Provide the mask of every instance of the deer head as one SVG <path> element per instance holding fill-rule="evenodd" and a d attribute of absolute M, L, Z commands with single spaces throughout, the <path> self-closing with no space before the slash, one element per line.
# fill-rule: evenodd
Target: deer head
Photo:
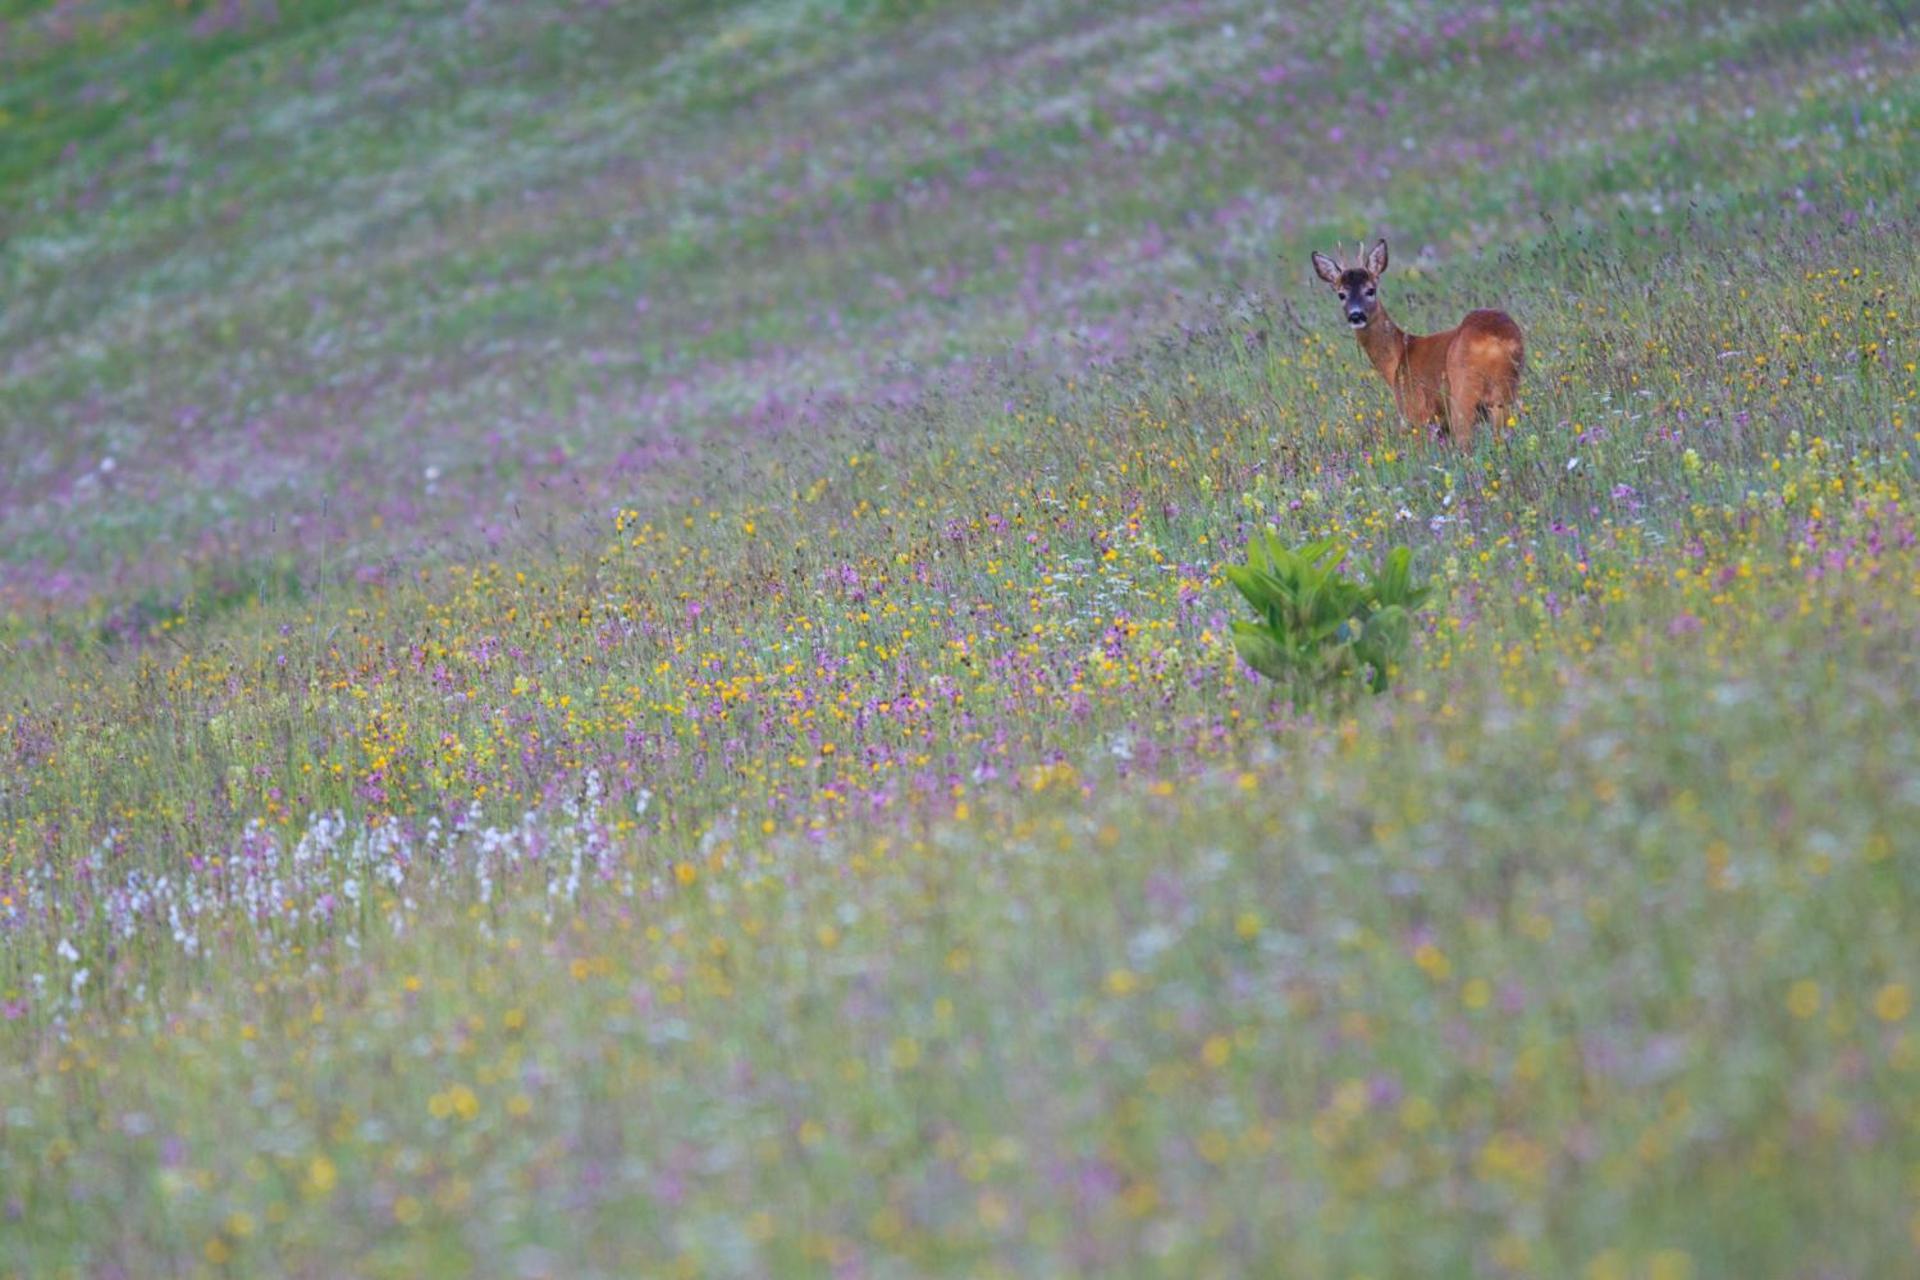
<path fill-rule="evenodd" d="M 1365 329 L 1373 319 L 1378 306 L 1377 290 L 1379 278 L 1388 265 L 1388 243 L 1382 238 L 1364 256 L 1364 265 L 1348 267 L 1341 262 L 1318 252 L 1312 253 L 1312 262 L 1317 275 L 1332 287 L 1340 303 L 1347 322 L 1355 330 Z"/>

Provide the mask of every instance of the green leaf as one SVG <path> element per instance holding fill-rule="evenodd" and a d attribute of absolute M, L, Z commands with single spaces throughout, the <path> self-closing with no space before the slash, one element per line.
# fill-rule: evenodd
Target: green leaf
<path fill-rule="evenodd" d="M 1403 601 L 1410 586 L 1410 571 L 1411 551 L 1405 547 L 1399 547 L 1390 552 L 1385 564 L 1376 578 L 1375 587 L 1376 597 L 1383 603 L 1391 605 Z"/>
<path fill-rule="evenodd" d="M 1411 637 L 1411 617 L 1402 606 L 1390 605 L 1376 612 L 1365 624 L 1365 634 L 1369 643 L 1380 647 L 1380 651 L 1390 657 L 1396 656 L 1405 649 Z"/>
<path fill-rule="evenodd" d="M 1281 608 L 1286 604 L 1291 594 L 1286 584 L 1272 575 L 1248 566 L 1232 565 L 1226 567 L 1225 574 L 1251 605 L 1264 613 Z"/>
<path fill-rule="evenodd" d="M 1253 669 L 1269 679 L 1282 680 L 1288 676 L 1291 666 L 1287 653 L 1266 630 L 1254 624 L 1236 621 L 1233 628 L 1233 641 L 1237 652 Z"/>

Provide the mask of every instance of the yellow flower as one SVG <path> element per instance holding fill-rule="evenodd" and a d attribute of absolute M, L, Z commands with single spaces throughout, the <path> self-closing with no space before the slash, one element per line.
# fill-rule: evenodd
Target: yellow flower
<path fill-rule="evenodd" d="M 1585 1270 L 1586 1280 L 1627 1280 L 1629 1271 L 1624 1255 L 1617 1249 L 1608 1249 L 1597 1255 L 1589 1262 Z"/>
<path fill-rule="evenodd" d="M 337 1168 L 331 1160 L 324 1155 L 318 1155 L 310 1161 L 307 1173 L 307 1187 L 311 1195 L 324 1196 L 331 1193 L 337 1183 Z"/>
<path fill-rule="evenodd" d="M 1108 974 L 1106 981 L 1107 990 L 1113 995 L 1123 997 L 1130 995 L 1139 988 L 1139 977 L 1128 969 L 1120 968 L 1112 971 Z"/>
<path fill-rule="evenodd" d="M 886 1206 L 874 1213 L 869 1220 L 868 1229 L 872 1238 L 884 1245 L 899 1238 L 905 1230 L 905 1221 L 903 1215 L 896 1209 L 891 1206 Z"/>
<path fill-rule="evenodd" d="M 1135 1182 L 1122 1193 L 1122 1205 L 1128 1215 L 1134 1217 L 1143 1217 L 1150 1213 L 1158 1206 L 1160 1198 L 1157 1188 L 1152 1182 Z"/>
<path fill-rule="evenodd" d="M 917 1040 L 910 1036 L 900 1036 L 894 1041 L 890 1049 L 889 1058 L 891 1065 L 897 1070 L 911 1070 L 920 1062 L 921 1051 Z"/>
<path fill-rule="evenodd" d="M 1443 981 L 1451 974 L 1452 968 L 1450 961 L 1443 951 L 1431 943 L 1424 943 L 1415 950 L 1414 958 L 1417 966 L 1431 978 L 1437 981 Z"/>
<path fill-rule="evenodd" d="M 1663 1249 L 1654 1253 L 1649 1261 L 1648 1280 L 1690 1280 L 1693 1270 L 1691 1258 L 1685 1251 L 1674 1249 Z"/>
<path fill-rule="evenodd" d="M 1880 988 L 1873 1000 L 1874 1013 L 1884 1022 L 1898 1022 L 1906 1017 L 1911 1007 L 1910 995 L 1905 985 L 1900 983 L 1889 983 Z"/>
<path fill-rule="evenodd" d="M 1802 979 L 1794 983 L 1789 989 L 1786 1000 L 1788 1010 L 1794 1017 L 1802 1019 L 1810 1018 L 1820 1009 L 1822 1002 L 1822 993 L 1817 983 L 1807 979 Z"/>

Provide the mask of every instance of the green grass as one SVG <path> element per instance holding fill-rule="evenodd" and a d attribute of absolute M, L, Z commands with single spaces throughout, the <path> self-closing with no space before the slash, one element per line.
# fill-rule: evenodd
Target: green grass
<path fill-rule="evenodd" d="M 1753 1277 L 1901 1275 L 1916 1264 L 1919 679 L 1913 44 L 1890 11 L 1854 5 L 1278 13 L 1246 5 L 327 6 L 195 36 L 199 8 L 90 6 L 77 33 L 4 40 L 0 450 L 0 1274 Z M 1231 565 L 1260 530 L 1350 542 L 1361 576 L 1400 544 L 1437 589 L 1387 694 L 1297 708 L 1233 656 Z M 1465 453 L 1406 430 L 1306 264 L 1308 250 L 1389 234 L 1388 306 L 1417 332 L 1499 304 L 1528 334 L 1524 413 Z"/>

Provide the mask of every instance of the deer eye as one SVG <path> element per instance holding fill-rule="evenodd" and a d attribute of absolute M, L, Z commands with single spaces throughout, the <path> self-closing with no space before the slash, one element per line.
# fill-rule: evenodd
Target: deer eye
<path fill-rule="evenodd" d="M 1368 297 L 1372 297 L 1376 295 L 1376 288 L 1371 286 L 1366 289 L 1366 294 Z"/>

